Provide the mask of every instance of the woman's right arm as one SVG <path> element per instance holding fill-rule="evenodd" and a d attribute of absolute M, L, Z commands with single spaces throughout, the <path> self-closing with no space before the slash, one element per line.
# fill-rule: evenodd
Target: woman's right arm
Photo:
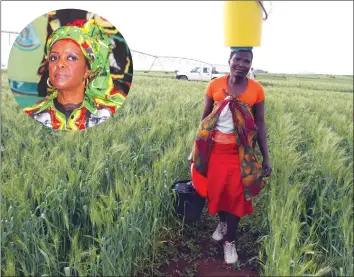
<path fill-rule="evenodd" d="M 203 112 L 201 117 L 201 121 L 205 118 L 212 112 L 214 103 L 213 99 L 208 96 L 209 95 L 205 95 L 204 100 L 204 107 Z M 193 154 L 193 148 L 188 158 L 189 162 L 191 163 L 192 158 Z"/>
<path fill-rule="evenodd" d="M 211 98 L 207 95 L 205 95 L 204 100 L 204 109 L 202 114 L 201 121 L 211 113 L 213 109 L 214 102 L 212 98 Z"/>

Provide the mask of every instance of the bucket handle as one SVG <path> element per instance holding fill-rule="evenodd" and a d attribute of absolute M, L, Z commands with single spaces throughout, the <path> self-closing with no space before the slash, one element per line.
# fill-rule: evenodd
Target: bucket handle
<path fill-rule="evenodd" d="M 262 9 L 265 14 L 265 18 L 263 18 L 263 20 L 267 20 L 268 19 L 268 15 L 269 15 L 265 8 L 264 7 L 262 1 L 257 1 L 261 7 Z"/>

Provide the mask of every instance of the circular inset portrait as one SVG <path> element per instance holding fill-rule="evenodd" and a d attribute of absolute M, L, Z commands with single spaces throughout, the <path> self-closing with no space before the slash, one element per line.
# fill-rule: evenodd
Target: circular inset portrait
<path fill-rule="evenodd" d="M 108 21 L 100 16 L 91 12 L 75 9 L 63 9 L 50 12 L 39 17 L 25 27 L 18 35 L 11 49 L 8 65 L 8 72 L 9 84 L 17 102 L 26 114 L 47 127 L 59 130 L 83 130 L 98 125 L 113 116 L 120 108 L 128 95 L 133 77 L 133 64 L 130 50 L 124 38 L 117 28 Z"/>

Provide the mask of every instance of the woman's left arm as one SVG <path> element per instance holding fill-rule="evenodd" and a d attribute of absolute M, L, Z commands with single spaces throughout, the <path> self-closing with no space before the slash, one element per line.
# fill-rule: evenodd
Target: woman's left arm
<path fill-rule="evenodd" d="M 263 157 L 263 161 L 262 166 L 264 170 L 264 177 L 269 177 L 272 171 L 272 170 L 269 159 L 268 148 L 267 143 L 266 128 L 264 112 L 264 101 L 263 101 L 259 103 L 258 103 L 254 106 L 255 116 L 255 122 L 258 130 L 257 133 L 257 142 L 258 144 Z"/>

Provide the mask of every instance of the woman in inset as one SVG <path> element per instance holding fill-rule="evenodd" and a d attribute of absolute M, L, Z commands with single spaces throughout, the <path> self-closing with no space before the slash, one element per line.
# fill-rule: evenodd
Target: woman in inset
<path fill-rule="evenodd" d="M 235 245 L 236 233 L 239 221 L 243 216 L 253 213 L 252 200 L 264 186 L 264 177 L 270 176 L 272 170 L 269 159 L 267 147 L 266 130 L 264 115 L 264 102 L 265 96 L 263 87 L 257 82 L 246 77 L 251 67 L 253 57 L 252 48 L 231 48 L 229 63 L 231 73 L 215 79 L 209 82 L 206 91 L 203 113 L 194 144 L 193 150 L 190 156 L 192 181 L 197 190 L 202 196 L 207 198 L 209 214 L 219 214 L 220 222 L 212 236 L 214 240 L 223 242 L 224 255 L 225 263 L 234 264 L 238 258 Z M 257 141 L 263 157 L 262 165 L 258 162 L 254 152 Z"/>
<path fill-rule="evenodd" d="M 24 108 L 25 112 L 32 117 L 46 126 L 54 129 L 65 130 L 82 130 L 96 125 L 111 117 L 124 102 L 126 95 L 123 91 L 118 91 L 113 84 L 112 77 L 110 71 L 110 61 L 109 59 L 112 47 L 111 39 L 106 35 L 102 28 L 95 24 L 95 20 L 91 19 L 80 26 L 64 26 L 59 28 L 51 34 L 47 41 L 46 48 L 47 55 L 45 62 L 49 72 L 49 76 L 47 80 L 47 84 L 52 90 L 50 94 L 44 99 L 29 107 Z"/>
<path fill-rule="evenodd" d="M 95 19 L 95 24 L 101 27 L 110 38 L 112 42 L 112 48 L 110 56 L 110 70 L 113 81 L 113 85 L 119 90 L 123 91 L 127 95 L 128 95 L 132 81 L 133 73 L 133 65 L 130 50 L 123 36 L 116 27 L 104 18 L 89 11 L 77 9 L 60 9 L 47 13 L 47 39 L 59 28 L 65 26 L 77 26 L 81 27 L 84 23 L 91 19 Z M 47 84 L 47 80 L 49 76 L 48 69 L 43 63 L 46 59 L 47 53 L 46 48 L 44 48 L 43 58 L 42 62 L 43 66 L 40 66 L 38 70 L 39 80 L 37 89 L 39 97 L 46 97 L 50 91 Z"/>

